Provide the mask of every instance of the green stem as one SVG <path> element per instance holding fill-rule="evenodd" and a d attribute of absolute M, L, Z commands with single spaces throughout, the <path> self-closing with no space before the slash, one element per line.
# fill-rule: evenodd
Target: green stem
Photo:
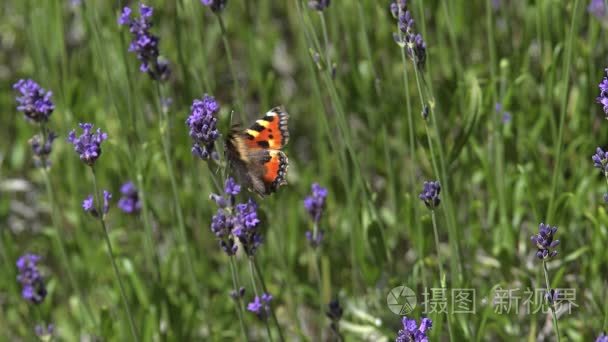
<path fill-rule="evenodd" d="M 221 14 L 217 13 L 216 16 L 217 16 L 221 31 L 223 44 L 225 49 L 227 59 L 229 66 L 230 72 L 233 80 L 234 94 L 236 101 L 237 105 L 237 109 L 239 112 L 239 116 L 243 122 L 245 121 L 246 115 L 245 117 L 243 99 L 238 81 L 237 75 L 234 66 L 230 44 L 229 44 L 227 35 L 227 31 Z"/>
<path fill-rule="evenodd" d="M 190 253 L 189 242 L 186 231 L 181 204 L 179 198 L 179 191 L 173 168 L 170 150 L 169 121 L 168 114 L 165 107 L 161 104 L 163 99 L 161 87 L 160 83 L 155 81 L 157 90 L 159 111 L 162 113 L 160 131 L 166 165 L 171 184 L 173 198 L 178 224 L 179 232 L 185 252 L 185 256 L 186 264 L 190 278 L 192 289 L 199 301 L 199 305 L 202 307 L 202 302 L 191 255 Z"/>
<path fill-rule="evenodd" d="M 249 265 L 250 275 L 252 286 L 254 290 L 255 297 L 259 297 L 259 294 L 256 283 L 256 279 L 255 274 L 253 262 L 250 257 L 249 261 Z M 270 329 L 269 322 L 268 324 L 268 319 L 264 318 L 263 320 L 265 325 L 269 340 L 273 341 L 272 335 Z M 263 307 L 262 310 L 265 310 L 265 307 Z M 268 293 L 265 291 L 264 289 L 264 293 Z M 270 305 L 269 302 L 268 305 Z"/>
<path fill-rule="evenodd" d="M 553 322 L 554 327 L 557 341 L 558 342 L 560 341 L 560 335 L 558 323 L 557 319 L 557 315 L 553 298 L 552 297 L 550 301 L 549 302 L 552 314 Z M 548 273 L 547 265 L 545 260 L 543 260 L 543 267 L 545 280 L 546 284 L 547 293 L 550 297 L 551 295 L 551 289 L 549 280 Z"/>
<path fill-rule="evenodd" d="M 237 301 L 236 309 L 240 324 L 242 334 L 245 340 L 249 342 L 249 336 L 248 338 L 246 326 L 243 317 L 243 304 L 242 299 L 240 296 L 240 288 L 238 276 L 235 265 L 234 260 L 234 256 L 229 256 L 229 260 L 233 285 L 236 296 L 235 300 Z"/>
<path fill-rule="evenodd" d="M 130 309 L 123 283 L 115 260 L 115 257 L 105 221 L 105 214 L 103 211 L 103 207 L 102 200 L 99 193 L 94 166 L 91 169 L 93 175 L 94 191 L 95 200 L 97 204 L 96 209 L 99 216 L 99 220 L 103 231 L 106 245 L 116 279 L 119 285 L 123 305 L 128 317 L 131 334 L 134 341 L 139 341 L 134 322 Z"/>
<path fill-rule="evenodd" d="M 314 264 L 314 268 L 318 289 L 319 305 L 319 309 L 320 319 L 319 317 L 320 334 L 322 335 L 322 328 L 325 323 L 324 305 L 323 290 L 323 285 L 321 272 L 319 260 L 319 251 L 320 245 L 315 247 L 311 248 L 311 254 Z M 317 241 L 318 227 L 318 223 L 314 222 L 312 242 Z M 319 336 L 321 340 L 322 336 Z"/>
<path fill-rule="evenodd" d="M 570 77 L 570 71 L 573 47 L 573 43 L 577 21 L 577 15 L 579 3 L 579 0 L 575 0 L 574 4 L 572 17 L 568 40 L 566 47 L 563 69 L 563 81 L 561 98 L 560 117 L 557 142 L 555 149 L 555 164 L 553 168 L 553 173 L 551 191 L 549 198 L 549 203 L 547 215 L 547 221 L 551 222 L 555 209 L 555 201 L 557 189 L 557 184 L 561 170 L 561 158 L 563 143 L 563 134 L 568 101 L 569 95 L 568 88 Z"/>
<path fill-rule="evenodd" d="M 435 210 L 431 208 L 431 215 L 435 241 L 437 257 L 440 273 L 440 284 L 442 288 L 446 288 L 446 280 L 445 273 L 443 267 L 443 261 L 440 252 L 439 238 L 436 220 L 435 214 Z M 454 341 L 454 338 L 452 328 L 451 317 L 446 310 L 446 317 L 449 337 L 450 341 Z"/>

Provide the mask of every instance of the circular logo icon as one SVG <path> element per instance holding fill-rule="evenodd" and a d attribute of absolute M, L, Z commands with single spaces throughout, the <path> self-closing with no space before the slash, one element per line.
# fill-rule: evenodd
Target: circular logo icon
<path fill-rule="evenodd" d="M 399 286 L 394 288 L 388 293 L 387 300 L 387 304 L 389 308 L 394 314 L 401 315 L 405 315 L 411 312 L 415 309 L 417 300 L 415 294 L 413 290 L 405 286 Z"/>

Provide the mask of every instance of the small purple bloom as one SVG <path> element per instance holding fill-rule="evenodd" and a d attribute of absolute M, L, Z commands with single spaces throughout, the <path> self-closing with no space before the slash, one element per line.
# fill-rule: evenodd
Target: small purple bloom
<path fill-rule="evenodd" d="M 307 230 L 305 234 L 307 240 L 312 248 L 314 249 L 321 245 L 322 242 L 324 237 L 324 232 L 322 229 L 318 229 L 315 236 L 314 231 Z"/>
<path fill-rule="evenodd" d="M 40 304 L 45 299 L 47 292 L 43 278 L 38 268 L 38 263 L 41 259 L 41 257 L 35 254 L 28 254 L 23 255 L 17 260 L 16 264 L 19 273 L 17 277 L 18 282 L 22 285 L 22 297 L 27 300 L 35 304 Z"/>
<path fill-rule="evenodd" d="M 194 142 L 192 149 L 192 153 L 202 159 L 207 160 L 211 158 L 216 159 L 217 157 L 215 150 L 215 142 L 220 135 L 216 126 L 217 122 L 217 116 L 220 107 L 214 97 L 205 94 L 202 100 L 195 99 L 192 104 L 190 114 L 186 122 L 189 128 L 189 134 Z"/>
<path fill-rule="evenodd" d="M 608 335 L 604 333 L 603 333 L 599 335 L 595 342 L 608 342 Z"/>
<path fill-rule="evenodd" d="M 16 99 L 18 103 L 17 110 L 23 112 L 26 118 L 35 122 L 47 122 L 55 107 L 52 101 L 52 92 L 46 90 L 42 88 L 34 81 L 30 79 L 22 79 L 13 85 L 13 89 L 17 90 L 21 94 Z"/>
<path fill-rule="evenodd" d="M 400 33 L 393 34 L 393 38 L 398 45 L 406 49 L 408 55 L 414 63 L 415 66 L 420 70 L 424 69 L 426 58 L 426 44 L 421 35 L 416 33 L 414 29 L 414 21 L 407 7 L 407 2 L 404 0 L 400 0 L 390 5 L 391 13 L 397 20 L 397 23 Z"/>
<path fill-rule="evenodd" d="M 504 110 L 502 104 L 500 103 L 496 103 L 495 106 L 495 110 L 498 115 L 501 115 L 501 118 L 502 122 L 506 124 L 506 123 L 510 122 L 512 117 L 510 112 Z"/>
<path fill-rule="evenodd" d="M 592 160 L 594 164 L 594 167 L 600 169 L 603 173 L 607 173 L 608 171 L 608 151 L 603 151 L 601 147 L 597 147 L 596 149 L 596 153 L 592 156 Z"/>
<path fill-rule="evenodd" d="M 35 332 L 38 337 L 43 341 L 49 341 L 51 340 L 54 333 L 55 328 L 54 324 L 42 325 L 41 326 L 40 324 L 35 326 Z"/>
<path fill-rule="evenodd" d="M 532 242 L 537 248 L 537 252 L 536 254 L 538 258 L 543 260 L 551 258 L 557 255 L 557 250 L 553 250 L 560 244 L 560 240 L 554 240 L 554 236 L 558 228 L 556 227 L 552 227 L 543 223 L 540 223 L 539 228 L 539 233 L 531 237 Z"/>
<path fill-rule="evenodd" d="M 306 197 L 304 201 L 304 206 L 307 211 L 315 223 L 319 222 L 324 211 L 326 198 L 328 194 L 328 189 L 321 187 L 318 183 L 314 183 L 311 187 L 312 194 Z"/>
<path fill-rule="evenodd" d="M 29 140 L 29 142 L 33 152 L 36 166 L 44 167 L 48 167 L 50 164 L 48 157 L 52 151 L 52 145 L 57 136 L 54 132 L 50 131 L 46 135 L 43 139 L 40 135 L 36 135 Z"/>
<path fill-rule="evenodd" d="M 258 227 L 260 223 L 257 213 L 257 204 L 250 198 L 247 203 L 241 203 L 236 205 L 234 213 L 234 223 L 233 234 L 238 238 L 242 245 L 246 254 L 249 256 L 253 256 L 263 241 Z"/>
<path fill-rule="evenodd" d="M 212 11 L 218 13 L 222 11 L 226 6 L 227 4 L 227 0 L 201 0 L 201 3 L 205 6 L 209 7 Z"/>
<path fill-rule="evenodd" d="M 101 145 L 103 141 L 107 140 L 108 136 L 98 128 L 96 132 L 93 132 L 93 125 L 89 123 L 81 123 L 79 125 L 83 132 L 78 138 L 74 129 L 69 133 L 67 141 L 73 144 L 75 150 L 79 155 L 81 160 L 90 166 L 93 166 L 95 162 L 100 156 L 102 151 L 101 149 Z"/>
<path fill-rule="evenodd" d="M 419 196 L 420 199 L 424 202 L 426 206 L 432 210 L 438 207 L 440 203 L 440 197 L 439 197 L 441 189 L 440 183 L 437 181 L 428 181 L 423 183 L 423 189 Z"/>
<path fill-rule="evenodd" d="M 595 17 L 599 19 L 603 19 L 604 18 L 606 14 L 606 10 L 604 0 L 592 0 L 588 6 L 587 8 L 588 12 L 595 16 Z"/>
<path fill-rule="evenodd" d="M 84 211 L 87 212 L 92 213 L 90 214 L 96 215 L 96 211 L 94 207 L 94 202 L 93 197 L 94 196 L 90 195 L 83 200 L 82 205 Z"/>
<path fill-rule="evenodd" d="M 604 113 L 605 113 L 607 120 L 608 118 L 608 77 L 604 77 L 600 83 L 599 83 L 598 87 L 600 90 L 600 95 L 596 98 L 596 102 L 602 105 Z M 607 76 L 608 74 L 608 69 L 605 69 L 605 72 Z"/>
<path fill-rule="evenodd" d="M 137 214 L 141 209 L 141 201 L 140 201 L 137 189 L 134 184 L 130 180 L 122 185 L 120 191 L 122 195 L 118 202 L 118 206 L 124 213 L 129 214 Z"/>
<path fill-rule="evenodd" d="M 269 316 L 270 312 L 270 303 L 273 298 L 271 294 L 265 293 L 260 297 L 256 296 L 252 302 L 248 303 L 247 310 L 251 312 L 256 314 L 260 319 L 265 320 Z"/>
<path fill-rule="evenodd" d="M 106 190 L 103 190 L 103 213 L 104 215 L 108 213 L 109 209 L 109 203 L 112 197 L 112 194 Z"/>
<path fill-rule="evenodd" d="M 159 38 L 150 32 L 152 25 L 151 19 L 153 12 L 153 8 L 140 3 L 139 11 L 141 16 L 138 18 L 131 17 L 132 11 L 129 7 L 124 7 L 118 19 L 118 24 L 128 26 L 129 30 L 133 37 L 129 47 L 129 51 L 136 53 L 137 57 L 140 62 L 140 71 L 148 73 L 154 80 L 165 80 L 169 78 L 170 72 L 168 62 L 160 57 L 159 50 Z"/>
<path fill-rule="evenodd" d="M 330 0 L 310 0 L 308 3 L 309 8 L 314 9 L 312 10 L 322 11 L 326 9 L 330 4 Z"/>
<path fill-rule="evenodd" d="M 432 328 L 432 323 L 431 319 L 427 318 L 423 318 L 420 323 L 420 325 L 418 325 L 415 319 L 410 319 L 405 316 L 402 319 L 402 323 L 403 329 L 399 330 L 397 337 L 395 341 L 398 342 L 428 342 L 427 332 Z"/>

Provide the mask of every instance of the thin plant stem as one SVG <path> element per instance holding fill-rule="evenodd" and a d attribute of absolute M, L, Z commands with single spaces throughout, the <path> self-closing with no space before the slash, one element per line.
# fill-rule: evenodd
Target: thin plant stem
<path fill-rule="evenodd" d="M 320 246 L 316 246 L 316 248 L 311 248 L 311 255 L 313 260 L 316 279 L 318 288 L 319 304 L 319 312 L 320 316 L 319 319 L 320 327 L 324 326 L 325 317 L 324 312 L 323 287 L 322 276 L 319 260 L 319 250 Z M 313 226 L 313 232 L 312 241 L 314 244 L 317 240 L 318 232 L 318 224 L 316 221 Z M 322 329 L 319 331 L 322 332 Z"/>
<path fill-rule="evenodd" d="M 232 56 L 231 48 L 228 39 L 227 35 L 227 31 L 221 14 L 217 13 L 216 14 L 221 31 L 222 39 L 231 75 L 233 79 L 234 94 L 236 101 L 237 105 L 237 109 L 239 112 L 239 116 L 243 122 L 245 119 L 244 106 L 243 99 L 239 85 L 237 76 Z"/>
<path fill-rule="evenodd" d="M 266 293 L 268 293 L 268 291 L 260 270 L 260 268 L 257 262 L 257 259 L 253 258 L 250 260 L 253 264 L 255 268 L 256 273 L 262 287 L 262 290 Z M 276 325 L 279 336 L 280 341 L 285 341 L 281 327 L 273 310 L 271 306 L 271 315 L 275 324 Z"/>
<path fill-rule="evenodd" d="M 72 287 L 78 294 L 80 303 L 84 308 L 87 314 L 88 319 L 95 325 L 96 324 L 94 316 L 90 307 L 84 296 L 81 288 L 76 280 L 68 257 L 66 245 L 63 238 L 63 234 L 59 229 L 60 225 L 55 206 L 55 200 L 53 188 L 47 168 L 47 162 L 46 158 L 42 158 L 40 168 L 44 179 L 46 191 L 48 196 L 51 213 L 51 219 L 55 233 L 55 238 L 59 247 L 61 258 L 66 268 L 66 272 L 70 283 Z M 41 123 L 40 127 L 42 139 L 42 146 L 46 145 L 48 130 L 45 124 Z"/>
<path fill-rule="evenodd" d="M 435 242 L 436 246 L 436 250 L 438 262 L 440 273 L 440 284 L 442 288 L 446 288 L 446 280 L 444 271 L 443 266 L 443 261 L 440 253 L 440 249 L 438 232 L 435 214 L 435 210 L 431 208 L 431 215 Z M 450 341 L 454 341 L 454 336 L 453 336 L 451 320 L 449 313 L 446 310 L 446 317 L 449 337 Z"/>
<path fill-rule="evenodd" d="M 99 193 L 94 166 L 90 168 L 93 176 L 94 192 L 95 200 L 97 204 L 96 209 L 99 216 L 99 221 L 101 225 L 106 245 L 116 279 L 119 285 L 122 301 L 128 318 L 131 334 L 134 341 L 139 341 L 133 318 L 130 309 L 123 283 L 123 282 L 116 264 L 115 257 L 106 224 L 104 215 L 102 201 Z"/>
<path fill-rule="evenodd" d="M 553 170 L 552 183 L 547 214 L 547 221 L 551 221 L 555 210 L 555 200 L 559 175 L 561 171 L 561 157 L 563 146 L 563 134 L 567 108 L 568 98 L 568 86 L 570 78 L 570 70 L 572 62 L 573 43 L 577 21 L 577 17 L 579 2 L 579 0 L 575 0 L 573 7 L 573 11 L 570 29 L 569 31 L 568 42 L 566 46 L 563 70 L 563 80 L 560 111 L 560 117 L 557 142 L 555 148 L 555 163 Z"/>
<path fill-rule="evenodd" d="M 557 313 L 556 312 L 554 302 L 552 297 L 549 302 L 552 314 L 553 322 L 553 324 L 555 331 L 557 342 L 561 341 L 560 340 L 560 335 L 557 317 Z M 548 275 L 548 271 L 546 262 L 543 258 L 543 266 L 544 274 L 546 285 L 547 292 L 550 297 L 551 295 L 551 289 Z"/>
<path fill-rule="evenodd" d="M 235 299 L 237 302 L 236 309 L 239 320 L 240 325 L 242 334 L 245 340 L 249 342 L 249 338 L 247 334 L 247 331 L 243 316 L 243 306 L 242 299 L 240 296 L 240 286 L 239 282 L 238 275 L 234 261 L 234 256 L 229 256 L 229 260 L 230 266 L 233 285 L 234 290 L 236 294 Z"/>
<path fill-rule="evenodd" d="M 158 104 L 160 112 L 162 113 L 161 118 L 160 131 L 166 165 L 171 184 L 173 199 L 178 223 L 179 233 L 184 247 L 185 253 L 186 264 L 190 278 L 192 289 L 199 301 L 199 305 L 202 307 L 202 302 L 191 255 L 183 215 L 181 204 L 179 198 L 179 191 L 173 168 L 170 150 L 169 121 L 167 110 L 162 104 L 163 99 L 161 86 L 159 82 L 155 82 L 158 96 Z"/>
<path fill-rule="evenodd" d="M 253 287 L 255 296 L 258 297 L 259 295 L 258 289 L 257 289 L 255 272 L 253 262 L 250 257 L 249 261 L 249 265 L 250 275 L 252 286 Z M 267 318 L 263 319 L 265 325 L 269 340 L 273 341 L 272 335 L 270 329 L 269 323 Z M 268 293 L 265 290 L 264 293 Z"/>

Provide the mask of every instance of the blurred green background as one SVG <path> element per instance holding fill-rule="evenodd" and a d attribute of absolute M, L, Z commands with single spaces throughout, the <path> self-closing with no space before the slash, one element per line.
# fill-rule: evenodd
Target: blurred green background
<path fill-rule="evenodd" d="M 497 313 L 493 304 L 493 289 L 545 289 L 542 266 L 529 239 L 541 221 L 558 226 L 559 256 L 548 263 L 551 287 L 576 289 L 576 308 L 560 315 L 559 324 L 563 340 L 591 341 L 608 328 L 608 217 L 602 197 L 607 190 L 601 173 L 590 160 L 597 146 L 606 146 L 608 128 L 601 106 L 594 101 L 607 63 L 606 15 L 593 16 L 584 1 L 476 1 L 458 0 L 410 1 L 416 29 L 427 42 L 424 101 L 432 109 L 428 127 L 420 114 L 423 109 L 411 60 L 404 61 L 392 34 L 398 30 L 387 1 L 335 1 L 321 14 L 299 0 L 229 1 L 222 15 L 232 56 L 232 73 L 216 15 L 196 0 L 147 1 L 154 9 L 152 33 L 160 37 L 160 52 L 173 69 L 162 96 L 171 99 L 166 122 L 158 112 L 156 83 L 140 71 L 135 55 L 128 52 L 129 30 L 116 24 L 121 7 L 138 5 L 121 1 L 5 1 L 0 4 L 0 207 L 0 340 L 35 340 L 34 326 L 44 321 L 56 324 L 56 340 L 130 340 L 130 333 L 99 224 L 81 210 L 81 201 L 92 191 L 92 176 L 64 139 L 79 122 L 91 122 L 110 134 L 96 167 L 99 184 L 118 198 L 120 185 L 127 180 L 140 181 L 146 194 L 148 224 L 113 207 L 108 216 L 110 235 L 141 341 L 237 340 L 241 338 L 234 302 L 229 296 L 232 284 L 228 260 L 208 227 L 216 207 L 208 195 L 215 191 L 207 164 L 192 156 L 186 121 L 192 100 L 208 92 L 221 104 L 219 127 L 225 137 L 231 121 L 248 125 L 272 107 L 282 104 L 290 115 L 289 184 L 267 198 L 258 198 L 265 242 L 256 257 L 274 301 L 273 306 L 287 341 L 331 339 L 321 305 L 337 297 L 345 311 L 339 328 L 345 340 L 392 340 L 401 326 L 400 317 L 390 311 L 385 301 L 391 288 L 405 284 L 421 297 L 425 288 L 440 287 L 438 263 L 443 261 L 448 288 L 475 288 L 477 304 L 475 314 L 431 315 L 435 323 L 430 335 L 432 341 L 458 340 L 477 341 L 554 339 L 550 313 Z M 21 78 L 32 78 L 52 93 L 56 107 L 48 125 L 59 134 L 51 156 L 50 181 L 54 190 L 56 224 L 42 174 L 33 164 L 28 140 L 39 130 L 16 110 L 14 83 Z M 44 303 L 36 307 L 21 298 L 15 261 L 25 251 L 39 254 L 49 293 Z M 314 181 L 330 189 L 321 226 L 327 234 L 317 254 L 320 278 L 316 271 L 315 254 L 303 235 L 312 226 L 302 202 Z M 436 214 L 440 241 L 439 258 L 434 243 L 430 212 L 418 198 L 424 180 L 442 181 L 442 204 Z M 266 340 L 264 324 L 248 312 L 244 313 L 251 340 Z M 236 263 L 249 302 L 252 294 L 246 257 L 238 255 Z M 170 174 L 174 172 L 187 237 L 181 236 Z M 70 281 L 57 243 L 63 239 L 81 297 Z M 150 231 L 155 253 L 159 254 L 161 282 L 145 252 Z M 171 169 L 167 168 L 161 135 L 168 128 Z M 88 300 L 96 323 L 88 320 L 80 299 Z M 185 259 L 188 252 L 192 256 L 195 287 Z M 498 102 L 510 117 L 494 110 Z M 421 318 L 420 305 L 409 317 Z M 323 19 L 326 23 L 327 45 L 323 36 Z"/>

